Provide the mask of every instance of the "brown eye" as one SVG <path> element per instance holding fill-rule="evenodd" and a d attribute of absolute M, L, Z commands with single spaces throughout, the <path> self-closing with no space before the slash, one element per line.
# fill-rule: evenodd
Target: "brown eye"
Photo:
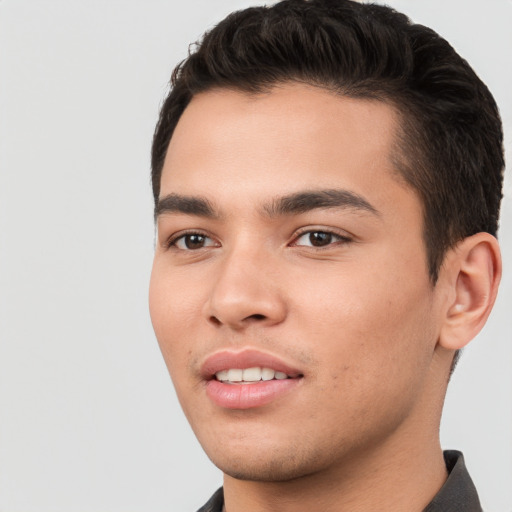
<path fill-rule="evenodd" d="M 184 241 L 185 245 L 188 249 L 198 249 L 203 247 L 205 242 L 205 237 L 201 235 L 197 235 L 193 234 L 194 235 L 187 235 L 184 237 Z"/>
<path fill-rule="evenodd" d="M 344 237 L 331 232 L 325 231 L 308 231 L 302 233 L 293 244 L 295 246 L 315 247 L 319 248 L 326 247 L 330 245 L 342 243 L 348 243 L 352 240 L 347 237 Z"/>
<path fill-rule="evenodd" d="M 187 251 L 201 249 L 205 247 L 210 247 L 216 245 L 214 241 L 210 238 L 204 235 L 197 233 L 189 233 L 181 236 L 173 241 L 171 245 L 172 245 L 179 249 Z"/>
<path fill-rule="evenodd" d="M 332 242 L 333 237 L 331 233 L 321 232 L 310 232 L 309 235 L 309 240 L 312 246 L 316 247 L 320 247 L 328 245 Z"/>

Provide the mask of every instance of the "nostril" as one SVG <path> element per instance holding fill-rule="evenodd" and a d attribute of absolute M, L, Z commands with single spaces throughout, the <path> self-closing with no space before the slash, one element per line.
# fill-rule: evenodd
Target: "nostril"
<path fill-rule="evenodd" d="M 253 314 L 242 319 L 241 322 L 240 326 L 252 322 L 252 321 L 259 322 L 263 321 L 267 319 L 267 316 L 266 316 L 262 314 Z M 224 323 L 217 316 L 213 315 L 209 316 L 209 321 L 213 324 L 217 326 L 220 326 Z"/>
<path fill-rule="evenodd" d="M 254 320 L 258 321 L 265 320 L 266 318 L 266 316 L 262 314 L 254 314 L 249 316 L 244 320 Z"/>
<path fill-rule="evenodd" d="M 212 315 L 210 318 L 210 320 L 213 324 L 217 325 L 221 325 L 221 321 L 216 317 Z"/>

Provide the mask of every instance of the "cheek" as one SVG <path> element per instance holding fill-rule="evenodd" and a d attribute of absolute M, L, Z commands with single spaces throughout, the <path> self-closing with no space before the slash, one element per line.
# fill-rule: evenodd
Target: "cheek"
<path fill-rule="evenodd" d="M 187 343 L 186 334 L 192 330 L 197 323 L 197 304 L 193 299 L 194 286 L 185 287 L 179 273 L 168 273 L 165 264 L 155 260 L 151 276 L 149 291 L 149 310 L 155 334 L 167 366 L 172 377 L 177 370 L 186 366 L 191 353 L 191 345 Z"/>
<path fill-rule="evenodd" d="M 363 267 L 358 270 L 319 274 L 307 284 L 308 294 L 298 294 L 297 316 L 302 332 L 307 333 L 306 340 L 315 340 L 315 352 L 328 362 L 332 374 L 358 375 L 357 379 L 379 378 L 396 370 L 405 377 L 410 375 L 402 367 L 427 363 L 428 353 L 435 338 L 432 332 L 430 316 L 431 308 L 428 278 L 422 275 L 418 280 L 412 273 L 386 272 L 375 269 L 371 272 Z"/>
<path fill-rule="evenodd" d="M 302 310 L 300 330 L 303 342 L 313 348 L 319 369 L 314 376 L 318 392 L 310 412 L 316 414 L 318 418 L 325 416 L 328 410 L 331 436 L 338 436 L 338 430 L 354 425 L 361 436 L 372 430 L 375 425 L 392 428 L 406 416 L 421 394 L 428 375 L 433 345 L 429 316 L 430 306 L 425 297 L 426 290 L 418 291 L 412 283 L 393 283 L 392 279 L 377 280 L 371 275 L 366 278 L 354 278 L 346 276 L 342 279 L 323 282 L 316 280 L 316 284 L 298 309 Z M 390 293 L 393 286 L 398 286 L 396 293 Z"/>

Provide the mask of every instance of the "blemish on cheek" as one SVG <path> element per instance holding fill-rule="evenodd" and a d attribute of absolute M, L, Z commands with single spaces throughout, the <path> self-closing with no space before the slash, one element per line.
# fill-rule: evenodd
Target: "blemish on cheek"
<path fill-rule="evenodd" d="M 350 366 L 348 365 L 344 365 L 339 372 L 335 374 L 331 374 L 331 379 L 334 380 L 338 379 L 338 378 L 341 374 L 346 372 L 350 370 Z"/>
<path fill-rule="evenodd" d="M 335 374 L 331 374 L 331 379 L 333 383 L 333 387 L 336 388 L 338 387 L 338 378 L 344 373 L 350 370 L 350 366 L 348 365 L 344 365 L 341 369 L 341 371 Z"/>

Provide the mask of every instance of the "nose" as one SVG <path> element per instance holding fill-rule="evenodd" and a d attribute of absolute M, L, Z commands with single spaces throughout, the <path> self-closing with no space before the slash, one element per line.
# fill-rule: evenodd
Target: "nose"
<path fill-rule="evenodd" d="M 238 331 L 254 325 L 265 326 L 272 326 L 280 323 L 285 319 L 287 312 L 286 302 L 280 290 L 279 273 L 276 266 L 272 264 L 272 259 L 261 253 L 249 250 L 241 251 L 234 250 L 221 261 L 216 269 L 217 275 L 205 306 L 204 313 L 208 321 L 217 326 L 224 326 Z"/>

